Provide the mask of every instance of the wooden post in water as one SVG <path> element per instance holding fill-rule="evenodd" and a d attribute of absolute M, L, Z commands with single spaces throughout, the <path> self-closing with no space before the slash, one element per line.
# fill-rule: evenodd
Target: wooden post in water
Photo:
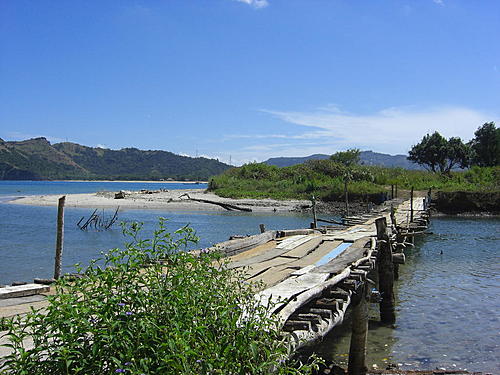
<path fill-rule="evenodd" d="M 394 184 L 391 184 L 391 200 L 395 198 L 394 195 Z"/>
<path fill-rule="evenodd" d="M 61 272 L 61 263 L 63 250 L 64 232 L 64 212 L 65 196 L 62 196 L 58 201 L 57 229 L 56 246 L 55 260 L 54 275 L 54 279 L 59 279 Z"/>
<path fill-rule="evenodd" d="M 366 282 L 361 293 L 361 297 L 359 303 L 352 309 L 352 326 L 348 366 L 348 375 L 356 375 L 365 374 L 367 370 L 365 359 L 366 357 L 366 351 L 368 328 L 368 309 L 367 296 L 368 286 Z"/>
<path fill-rule="evenodd" d="M 413 204 L 414 190 L 413 186 L 411 187 L 410 204 L 410 222 L 413 222 L 414 214 Z"/>
<path fill-rule="evenodd" d="M 379 276 L 379 290 L 381 294 L 380 313 L 382 323 L 389 324 L 394 324 L 396 319 L 395 314 L 395 300 L 393 288 L 394 280 L 394 269 L 392 257 L 392 248 L 389 237 L 387 233 L 387 223 L 385 217 L 383 217 L 375 220 L 377 231 L 377 238 L 379 246 L 377 257 L 378 270 Z"/>
<path fill-rule="evenodd" d="M 346 176 L 344 183 L 344 186 L 345 202 L 346 217 L 350 216 L 349 215 L 349 211 L 348 194 L 348 180 Z"/>
<path fill-rule="evenodd" d="M 312 224 L 313 228 L 311 229 L 316 229 L 317 227 L 317 221 L 316 208 L 316 204 L 315 197 L 313 194 L 312 199 L 312 204 L 313 222 Z"/>
<path fill-rule="evenodd" d="M 265 225 L 263 224 L 259 224 L 260 232 L 263 233 L 266 231 Z"/>

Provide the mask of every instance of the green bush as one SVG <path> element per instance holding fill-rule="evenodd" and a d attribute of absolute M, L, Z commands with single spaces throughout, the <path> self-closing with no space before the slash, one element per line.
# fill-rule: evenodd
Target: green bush
<path fill-rule="evenodd" d="M 140 239 L 140 225 L 136 224 L 124 229 L 132 239 L 123 250 L 114 249 L 97 261 L 93 261 L 83 273 L 83 277 L 72 281 L 62 279 L 56 283 L 56 294 L 49 297 L 49 305 L 44 311 L 39 310 L 5 323 L 12 353 L 1 367 L 2 373 L 15 374 L 266 374 L 273 372 L 280 374 L 307 373 L 312 366 L 293 366 L 288 361 L 287 343 L 276 328 L 276 322 L 269 318 L 265 307 L 255 306 L 254 286 L 244 283 L 240 273 L 228 269 L 218 255 L 202 251 L 199 256 L 178 250 L 197 239 L 192 230 L 186 226 L 170 235 L 165 229 L 163 219 L 151 239 Z M 22 341 L 32 337 L 34 345 L 32 349 L 25 348 Z"/>

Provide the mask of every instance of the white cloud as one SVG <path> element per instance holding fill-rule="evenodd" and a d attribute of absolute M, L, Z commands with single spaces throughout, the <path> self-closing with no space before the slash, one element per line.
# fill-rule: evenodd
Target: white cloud
<path fill-rule="evenodd" d="M 456 107 L 446 107 L 427 109 L 417 109 L 410 107 L 403 108 L 387 108 L 373 114 L 363 115 L 342 112 L 337 110 L 333 112 L 321 110 L 310 112 L 272 111 L 268 110 L 263 111 L 284 121 L 294 124 L 304 126 L 311 129 L 298 135 L 287 136 L 291 139 L 329 139 L 335 144 L 342 148 L 355 147 L 378 150 L 382 152 L 405 152 L 427 133 L 438 131 L 446 137 L 457 136 L 467 140 L 473 137 L 473 132 L 485 122 L 495 120 L 492 115 L 468 108 Z"/>
<path fill-rule="evenodd" d="M 244 3 L 256 9 L 264 8 L 268 6 L 269 4 L 267 0 L 236 0 L 236 1 Z"/>
<path fill-rule="evenodd" d="M 433 2 L 439 5 L 444 6 L 444 0 L 433 0 Z"/>
<path fill-rule="evenodd" d="M 287 131 L 253 134 L 239 134 L 227 135 L 224 140 L 232 140 L 241 146 L 237 149 L 226 152 L 232 152 L 234 162 L 239 164 L 250 161 L 262 161 L 271 157 L 286 156 L 305 156 L 317 153 L 331 154 L 337 151 L 355 147 L 360 149 L 392 154 L 404 154 L 426 134 L 437 131 L 446 137 L 459 136 L 466 142 L 474 136 L 474 131 L 485 122 L 494 121 L 498 122 L 499 115 L 468 108 L 454 106 L 429 108 L 401 107 L 386 108 L 372 114 L 360 114 L 344 112 L 336 106 L 329 106 L 306 112 L 294 111 L 261 110 L 277 119 L 291 124 Z"/>

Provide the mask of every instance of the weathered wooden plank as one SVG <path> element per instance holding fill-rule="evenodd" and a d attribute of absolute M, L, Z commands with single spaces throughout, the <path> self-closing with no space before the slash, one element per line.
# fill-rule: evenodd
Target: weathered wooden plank
<path fill-rule="evenodd" d="M 291 250 L 283 254 L 283 256 L 285 256 L 295 258 L 301 258 L 305 256 L 312 251 L 318 246 L 320 245 L 323 240 L 321 235 L 319 236 L 313 236 L 310 238 L 304 243 L 297 246 Z"/>
<path fill-rule="evenodd" d="M 282 241 L 276 246 L 277 248 L 290 250 L 310 240 L 312 238 L 307 235 L 297 235 L 286 238 Z"/>
<path fill-rule="evenodd" d="M 287 258 L 280 257 L 276 257 L 266 261 L 249 265 L 245 271 L 249 278 L 251 278 L 266 271 L 269 268 L 278 266 L 283 265 L 289 265 L 291 259 Z M 292 268 L 289 273 L 293 272 Z"/>
<path fill-rule="evenodd" d="M 250 258 L 254 256 L 260 255 L 276 247 L 277 243 L 275 240 L 272 240 L 268 242 L 257 246 L 251 249 L 244 252 L 239 253 L 235 255 L 227 257 L 228 261 L 231 262 L 235 262 Z"/>
<path fill-rule="evenodd" d="M 367 242 L 363 239 L 356 242 L 343 252 L 334 259 L 328 263 L 315 268 L 312 272 L 317 273 L 337 274 L 341 272 L 348 266 L 360 258 L 362 258 L 367 249 L 363 245 Z"/>
<path fill-rule="evenodd" d="M 324 282 L 329 276 L 328 274 L 312 273 L 310 272 L 298 277 L 292 277 L 285 280 L 276 285 L 273 286 L 262 291 L 257 294 L 257 299 L 266 304 L 271 301 L 271 304 L 285 301 L 295 296 Z"/>
<path fill-rule="evenodd" d="M 316 249 L 304 257 L 296 260 L 290 263 L 290 266 L 295 267 L 305 267 L 309 265 L 314 264 L 327 254 L 333 249 L 342 243 L 342 241 L 323 241 Z"/>
<path fill-rule="evenodd" d="M 7 286 L 0 289 L 0 299 L 1 299 L 30 296 L 32 295 L 49 292 L 50 290 L 50 286 L 37 284 L 24 284 L 26 285 L 12 286 Z"/>
<path fill-rule="evenodd" d="M 255 277 L 246 281 L 255 282 L 259 281 L 264 283 L 267 287 L 271 287 L 281 282 L 291 275 L 290 274 L 293 270 L 285 266 L 276 266 L 267 269 L 262 273 Z"/>
<path fill-rule="evenodd" d="M 353 244 L 350 243 L 342 243 L 334 248 L 327 254 L 314 264 L 318 267 L 327 263 L 339 255 Z"/>
<path fill-rule="evenodd" d="M 267 251 L 255 256 L 235 262 L 228 264 L 228 268 L 232 269 L 254 265 L 276 258 L 283 254 L 289 250 L 283 249 L 279 249 L 275 247 Z M 288 258 L 288 261 L 292 260 Z"/>

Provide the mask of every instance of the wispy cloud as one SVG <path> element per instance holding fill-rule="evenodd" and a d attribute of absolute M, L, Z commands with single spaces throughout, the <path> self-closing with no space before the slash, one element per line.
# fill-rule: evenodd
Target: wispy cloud
<path fill-rule="evenodd" d="M 433 2 L 439 5 L 444 6 L 444 0 L 433 0 Z"/>
<path fill-rule="evenodd" d="M 234 0 L 236 1 L 244 3 L 256 9 L 259 9 L 267 7 L 269 4 L 270 3 L 266 0 Z"/>
<path fill-rule="evenodd" d="M 403 152 L 421 139 L 422 136 L 429 132 L 438 131 L 447 137 L 458 136 L 469 140 L 473 135 L 474 130 L 485 122 L 495 120 L 495 116 L 472 109 L 460 107 L 446 107 L 427 109 L 418 109 L 410 107 L 402 108 L 388 108 L 369 115 L 363 115 L 341 112 L 336 107 L 334 111 L 319 110 L 307 112 L 263 110 L 277 118 L 290 123 L 307 127 L 312 130 L 303 132 L 299 135 L 293 135 L 286 137 L 293 139 L 322 139 L 329 138 L 340 147 L 367 147 L 387 152 Z"/>
<path fill-rule="evenodd" d="M 438 131 L 445 137 L 459 136 L 466 141 L 470 140 L 479 126 L 488 121 L 498 121 L 499 115 L 469 108 L 453 106 L 426 108 L 408 107 L 386 108 L 370 114 L 351 113 L 343 111 L 337 106 L 332 105 L 309 111 L 260 110 L 290 125 L 287 130 L 278 132 L 271 130 L 268 134 L 264 132 L 226 135 L 224 141 L 231 140 L 240 147 L 231 151 L 234 161 L 242 162 L 255 160 L 262 161 L 271 157 L 286 156 L 304 156 L 317 153 L 331 154 L 337 151 L 353 147 L 391 154 L 404 154 L 426 134 Z"/>

